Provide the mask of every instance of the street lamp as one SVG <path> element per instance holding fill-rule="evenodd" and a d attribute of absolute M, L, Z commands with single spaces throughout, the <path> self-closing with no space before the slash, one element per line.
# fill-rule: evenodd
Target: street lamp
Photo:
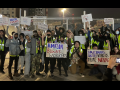
<path fill-rule="evenodd" d="M 67 9 L 62 9 L 64 10 L 60 10 L 63 12 L 63 21 L 64 23 L 64 11 Z"/>

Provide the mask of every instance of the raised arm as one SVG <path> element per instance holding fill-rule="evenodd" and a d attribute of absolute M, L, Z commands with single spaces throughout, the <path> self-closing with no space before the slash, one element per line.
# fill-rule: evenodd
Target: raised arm
<path fill-rule="evenodd" d="M 19 26 L 16 26 L 18 35 L 18 39 L 19 37 L 19 36 L 21 32 L 18 27 Z"/>

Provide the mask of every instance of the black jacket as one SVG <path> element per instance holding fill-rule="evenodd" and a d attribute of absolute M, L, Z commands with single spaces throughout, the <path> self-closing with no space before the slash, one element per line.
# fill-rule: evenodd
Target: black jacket
<path fill-rule="evenodd" d="M 107 70 L 104 75 L 103 77 L 103 81 L 112 81 L 112 69 L 108 68 L 107 69 Z"/>
<path fill-rule="evenodd" d="M 9 51 L 9 47 L 5 47 L 5 42 L 6 44 L 7 39 L 8 38 L 4 37 L 4 50 L 5 54 Z"/>
<path fill-rule="evenodd" d="M 24 50 L 21 51 L 19 55 L 20 56 L 25 56 L 25 40 L 24 38 L 23 43 Z M 20 44 L 21 46 L 22 44 L 22 43 L 19 38 Z"/>

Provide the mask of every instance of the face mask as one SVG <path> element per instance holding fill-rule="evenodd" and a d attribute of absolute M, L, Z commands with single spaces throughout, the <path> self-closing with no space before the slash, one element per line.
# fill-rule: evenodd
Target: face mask
<path fill-rule="evenodd" d="M 61 40 L 61 42 L 64 42 L 64 40 Z"/>
<path fill-rule="evenodd" d="M 79 35 L 82 36 L 82 34 Z"/>
<path fill-rule="evenodd" d="M 16 40 L 18 37 L 15 37 Z"/>
<path fill-rule="evenodd" d="M 119 34 L 119 31 L 116 31 L 116 34 Z"/>
<path fill-rule="evenodd" d="M 47 34 L 47 36 L 50 36 L 50 34 Z"/>

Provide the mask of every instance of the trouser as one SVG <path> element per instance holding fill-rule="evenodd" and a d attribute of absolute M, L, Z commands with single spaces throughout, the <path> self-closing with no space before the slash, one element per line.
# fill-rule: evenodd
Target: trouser
<path fill-rule="evenodd" d="M 48 65 L 50 61 L 50 72 L 53 73 L 54 69 L 55 58 L 48 58 L 46 57 L 46 53 L 44 53 L 45 65 L 45 72 L 47 75 L 48 71 Z"/>
<path fill-rule="evenodd" d="M 38 55 L 32 55 L 31 58 L 31 73 L 30 71 L 31 75 L 34 75 L 35 70 L 37 74 L 39 71 L 40 66 L 39 68 L 40 64 L 41 54 L 36 54 Z"/>
<path fill-rule="evenodd" d="M 5 58 L 5 52 L 4 51 L 0 51 L 1 60 L 0 69 L 2 72 L 4 70 L 4 66 Z"/>
<path fill-rule="evenodd" d="M 67 53 L 67 63 L 66 61 L 67 65 L 67 71 L 70 64 L 69 53 L 68 51 Z"/>
<path fill-rule="evenodd" d="M 26 53 L 25 56 L 25 66 L 24 75 L 29 75 L 30 69 L 30 53 Z"/>
<path fill-rule="evenodd" d="M 18 67 L 18 71 L 19 69 L 20 64 L 21 65 L 21 69 L 23 69 L 24 66 L 25 56 L 19 56 Z"/>
<path fill-rule="evenodd" d="M 60 74 L 61 72 L 61 63 L 62 61 L 62 65 L 64 69 L 65 73 L 67 73 L 67 58 L 59 58 L 58 61 L 58 67 Z"/>
<path fill-rule="evenodd" d="M 10 75 L 11 73 L 11 69 L 13 62 L 13 60 L 15 60 L 14 71 L 14 73 L 18 73 L 17 66 L 18 68 L 18 63 L 19 57 L 15 56 L 17 57 L 12 57 L 10 56 L 9 66 L 8 71 Z"/>
<path fill-rule="evenodd" d="M 83 73 L 83 72 L 85 68 L 85 64 L 81 59 L 79 60 L 78 61 L 78 65 L 82 67 L 81 68 L 79 72 L 79 73 Z"/>

